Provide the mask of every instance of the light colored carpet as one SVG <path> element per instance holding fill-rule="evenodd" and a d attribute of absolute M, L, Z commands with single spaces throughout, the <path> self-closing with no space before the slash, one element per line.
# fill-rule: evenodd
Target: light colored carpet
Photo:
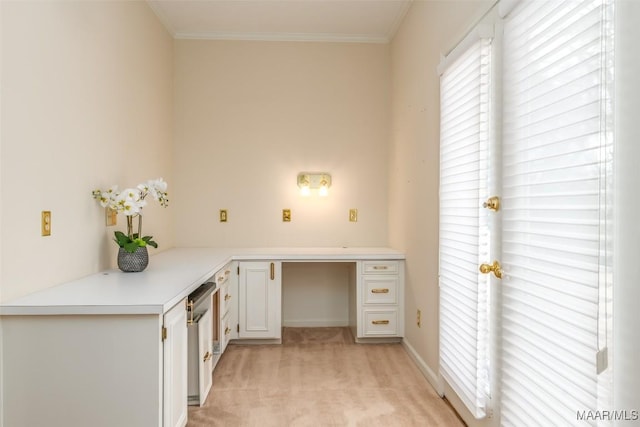
<path fill-rule="evenodd" d="M 464 426 L 452 409 L 437 395 L 399 344 L 354 344 L 348 328 L 283 328 L 283 345 L 229 345 L 214 372 L 212 388 L 204 407 L 190 407 L 188 427 L 229 426 L 283 427 L 294 426 L 421 426 Z"/>

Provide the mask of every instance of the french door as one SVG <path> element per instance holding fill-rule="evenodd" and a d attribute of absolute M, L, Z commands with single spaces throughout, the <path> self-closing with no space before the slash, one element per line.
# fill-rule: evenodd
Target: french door
<path fill-rule="evenodd" d="M 497 34 L 478 27 L 443 63 L 441 73 L 440 273 L 440 371 L 443 378 L 471 415 L 470 426 L 607 425 L 598 414 L 609 409 L 609 382 L 610 312 L 608 305 L 612 285 L 611 216 L 613 127 L 612 120 L 612 0 L 560 1 L 523 1 L 502 13 L 504 20 L 497 23 Z"/>

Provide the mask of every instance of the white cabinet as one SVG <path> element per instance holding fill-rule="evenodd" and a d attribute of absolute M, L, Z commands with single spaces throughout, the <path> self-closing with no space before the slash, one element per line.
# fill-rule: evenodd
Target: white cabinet
<path fill-rule="evenodd" d="M 227 345 L 230 339 L 232 329 L 232 325 L 230 323 L 230 315 L 231 307 L 235 304 L 237 304 L 237 297 L 235 298 L 231 291 L 229 280 L 225 278 L 225 281 L 220 289 L 220 338 L 221 354 L 225 351 Z"/>
<path fill-rule="evenodd" d="M 218 293 L 216 297 L 218 302 L 218 317 L 216 337 L 217 343 L 216 353 L 222 354 L 225 350 L 230 340 L 237 338 L 236 326 L 237 322 L 238 300 L 238 275 L 236 274 L 237 262 L 233 262 L 228 264 L 216 273 L 215 278 L 218 289 Z"/>
<path fill-rule="evenodd" d="M 211 373 L 213 369 L 213 341 L 212 310 L 208 309 L 203 312 L 196 313 L 192 322 L 188 326 L 189 349 L 188 352 L 189 361 L 188 366 L 188 400 L 189 404 L 202 406 L 204 403 L 212 385 L 212 378 Z M 211 308 L 211 295 L 207 299 L 207 306 Z"/>
<path fill-rule="evenodd" d="M 349 323 L 357 342 L 397 341 L 404 336 L 404 260 L 360 260 L 353 262 L 354 267 L 349 279 Z M 281 340 L 282 309 L 281 288 L 281 261 L 240 261 L 238 291 L 239 295 L 238 318 L 239 333 L 237 339 L 262 339 Z M 226 325 L 224 331 L 230 333 Z"/>
<path fill-rule="evenodd" d="M 211 346 L 214 365 L 228 341 L 238 338 L 263 342 L 280 342 L 282 318 L 281 262 L 349 262 L 349 321 L 357 340 L 398 339 L 403 336 L 404 262 L 394 250 L 334 248 L 254 251 L 238 249 L 236 254 L 217 249 L 174 248 L 155 255 L 152 267 L 135 274 L 106 271 L 20 298 L 12 302 L 0 304 L 0 320 L 2 324 L 2 367 L 1 425 L 15 427 L 47 426 L 74 427 L 78 426 L 107 427 L 117 426 L 160 427 L 185 426 L 187 419 L 188 380 L 188 339 L 185 297 L 215 270 L 225 278 L 206 306 L 211 308 L 212 332 L 202 335 L 200 361 L 206 357 L 206 347 Z M 204 335 L 223 341 L 224 346 L 208 345 Z M 389 260 L 373 261 L 382 254 L 390 256 Z M 73 410 L 67 410 L 73 400 Z"/>
<path fill-rule="evenodd" d="M 359 261 L 357 267 L 357 340 L 363 342 L 373 339 L 401 338 L 404 334 L 404 260 L 377 260 L 375 261 Z"/>
<path fill-rule="evenodd" d="M 46 426 L 51 427 L 78 427 L 82 426 L 103 427 L 121 426 L 152 427 L 183 427 L 187 421 L 187 337 L 185 300 L 181 300 L 164 314 L 56 315 L 2 316 L 3 352 L 3 388 L 9 391 L 3 394 L 3 425 L 14 427 Z"/>
<path fill-rule="evenodd" d="M 239 262 L 239 338 L 244 339 L 272 339 L 281 340 L 281 262 L 259 261 L 255 262 Z"/>
<path fill-rule="evenodd" d="M 164 372 L 163 395 L 164 406 L 163 427 L 184 427 L 187 422 L 187 390 L 188 386 L 187 379 L 187 330 L 186 299 L 171 309 L 164 315 L 163 338 L 163 368 Z"/>

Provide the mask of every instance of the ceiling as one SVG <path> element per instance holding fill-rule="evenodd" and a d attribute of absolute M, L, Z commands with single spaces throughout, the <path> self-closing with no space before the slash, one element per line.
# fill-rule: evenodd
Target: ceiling
<path fill-rule="evenodd" d="M 386 43 L 392 39 L 412 0 L 146 0 L 174 38 L 220 39 L 227 40 L 315 41 Z"/>

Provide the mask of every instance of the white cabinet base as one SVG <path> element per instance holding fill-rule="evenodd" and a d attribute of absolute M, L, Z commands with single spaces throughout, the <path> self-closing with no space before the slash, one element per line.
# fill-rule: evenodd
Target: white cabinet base
<path fill-rule="evenodd" d="M 156 427 L 162 426 L 163 411 L 162 400 L 163 352 L 161 338 L 162 317 L 157 315 L 97 315 L 77 316 L 8 316 L 2 318 L 3 340 L 3 386 L 5 391 L 3 410 L 4 426 L 19 427 L 45 426 L 50 427 L 78 427 L 83 426 L 102 427 L 125 426 Z"/>

